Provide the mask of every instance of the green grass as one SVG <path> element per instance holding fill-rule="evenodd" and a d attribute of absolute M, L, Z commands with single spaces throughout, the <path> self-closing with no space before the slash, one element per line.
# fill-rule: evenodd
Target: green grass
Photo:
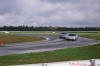
<path fill-rule="evenodd" d="M 93 36 L 88 35 L 90 36 L 84 36 L 84 37 L 92 39 L 95 39 L 100 41 L 100 35 L 94 35 L 96 36 L 92 35 Z"/>
<path fill-rule="evenodd" d="M 59 35 L 61 33 L 31 33 L 33 32 L 28 33 L 22 32 L 24 33 L 8 33 L 11 34 L 28 34 L 41 35 Z M 100 35 L 100 33 L 74 33 L 72 34 L 83 35 Z"/>
<path fill-rule="evenodd" d="M 82 47 L 72 48 L 68 48 L 60 50 L 51 51 L 45 52 L 36 53 L 32 53 L 18 54 L 12 55 L 0 56 L 0 66 L 14 65 L 25 64 L 41 63 L 53 62 L 62 61 L 64 61 L 76 60 L 80 60 L 95 59 L 100 59 L 100 42 L 99 44 L 93 45 Z M 95 39 L 100 40 L 100 36 L 88 36 L 87 38 Z"/>
<path fill-rule="evenodd" d="M 100 35 L 100 33 L 74 33 L 72 34 L 83 35 Z"/>
<path fill-rule="evenodd" d="M 4 34 L 4 32 L 0 32 L 0 34 Z"/>
<path fill-rule="evenodd" d="M 0 41 L 3 41 L 5 44 L 14 43 L 27 42 L 37 41 L 44 40 L 46 38 L 39 37 L 35 37 L 23 36 L 10 35 L 6 35 L 2 34 L 0 36 Z"/>
<path fill-rule="evenodd" d="M 8 33 L 11 34 L 28 34 L 39 35 L 59 35 L 59 33 L 30 33 L 32 32 L 28 33 L 22 32 L 24 33 Z"/>

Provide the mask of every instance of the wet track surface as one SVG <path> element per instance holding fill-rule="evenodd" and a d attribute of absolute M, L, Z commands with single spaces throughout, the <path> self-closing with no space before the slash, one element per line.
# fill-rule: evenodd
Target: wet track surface
<path fill-rule="evenodd" d="M 14 44 L 7 45 L 4 47 L 0 47 L 0 55 L 16 54 L 26 53 L 35 52 L 41 52 L 54 50 L 66 48 L 70 48 L 84 46 L 92 45 L 98 43 L 98 41 L 91 39 L 79 37 L 80 38 L 76 41 L 69 41 L 61 39 L 59 39 L 59 37 L 55 35 L 22 35 L 25 36 L 37 36 L 41 37 L 50 38 L 50 40 L 39 41 L 37 42 L 32 42 L 20 43 L 16 44 L 18 43 Z"/>

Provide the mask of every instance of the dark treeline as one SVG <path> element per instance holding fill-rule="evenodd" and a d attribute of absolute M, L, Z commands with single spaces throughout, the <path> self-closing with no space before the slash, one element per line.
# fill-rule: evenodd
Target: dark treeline
<path fill-rule="evenodd" d="M 41 27 L 27 26 L 2 26 L 1 28 L 0 26 L 0 31 L 100 31 L 100 27 L 50 27 L 52 26 L 48 27 Z"/>

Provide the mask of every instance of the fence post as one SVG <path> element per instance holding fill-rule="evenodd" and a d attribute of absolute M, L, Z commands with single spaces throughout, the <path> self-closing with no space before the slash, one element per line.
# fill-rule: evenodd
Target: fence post
<path fill-rule="evenodd" d="M 95 66 L 95 59 L 92 59 L 90 60 L 91 66 Z"/>

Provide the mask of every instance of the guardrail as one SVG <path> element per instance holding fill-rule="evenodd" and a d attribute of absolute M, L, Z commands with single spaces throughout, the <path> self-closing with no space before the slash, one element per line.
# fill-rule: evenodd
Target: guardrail
<path fill-rule="evenodd" d="M 74 61 L 70 61 L 60 62 L 48 63 L 35 64 L 31 64 L 21 65 L 13 65 L 16 66 L 100 66 L 100 59 L 92 59 L 90 60 L 84 60 Z"/>

